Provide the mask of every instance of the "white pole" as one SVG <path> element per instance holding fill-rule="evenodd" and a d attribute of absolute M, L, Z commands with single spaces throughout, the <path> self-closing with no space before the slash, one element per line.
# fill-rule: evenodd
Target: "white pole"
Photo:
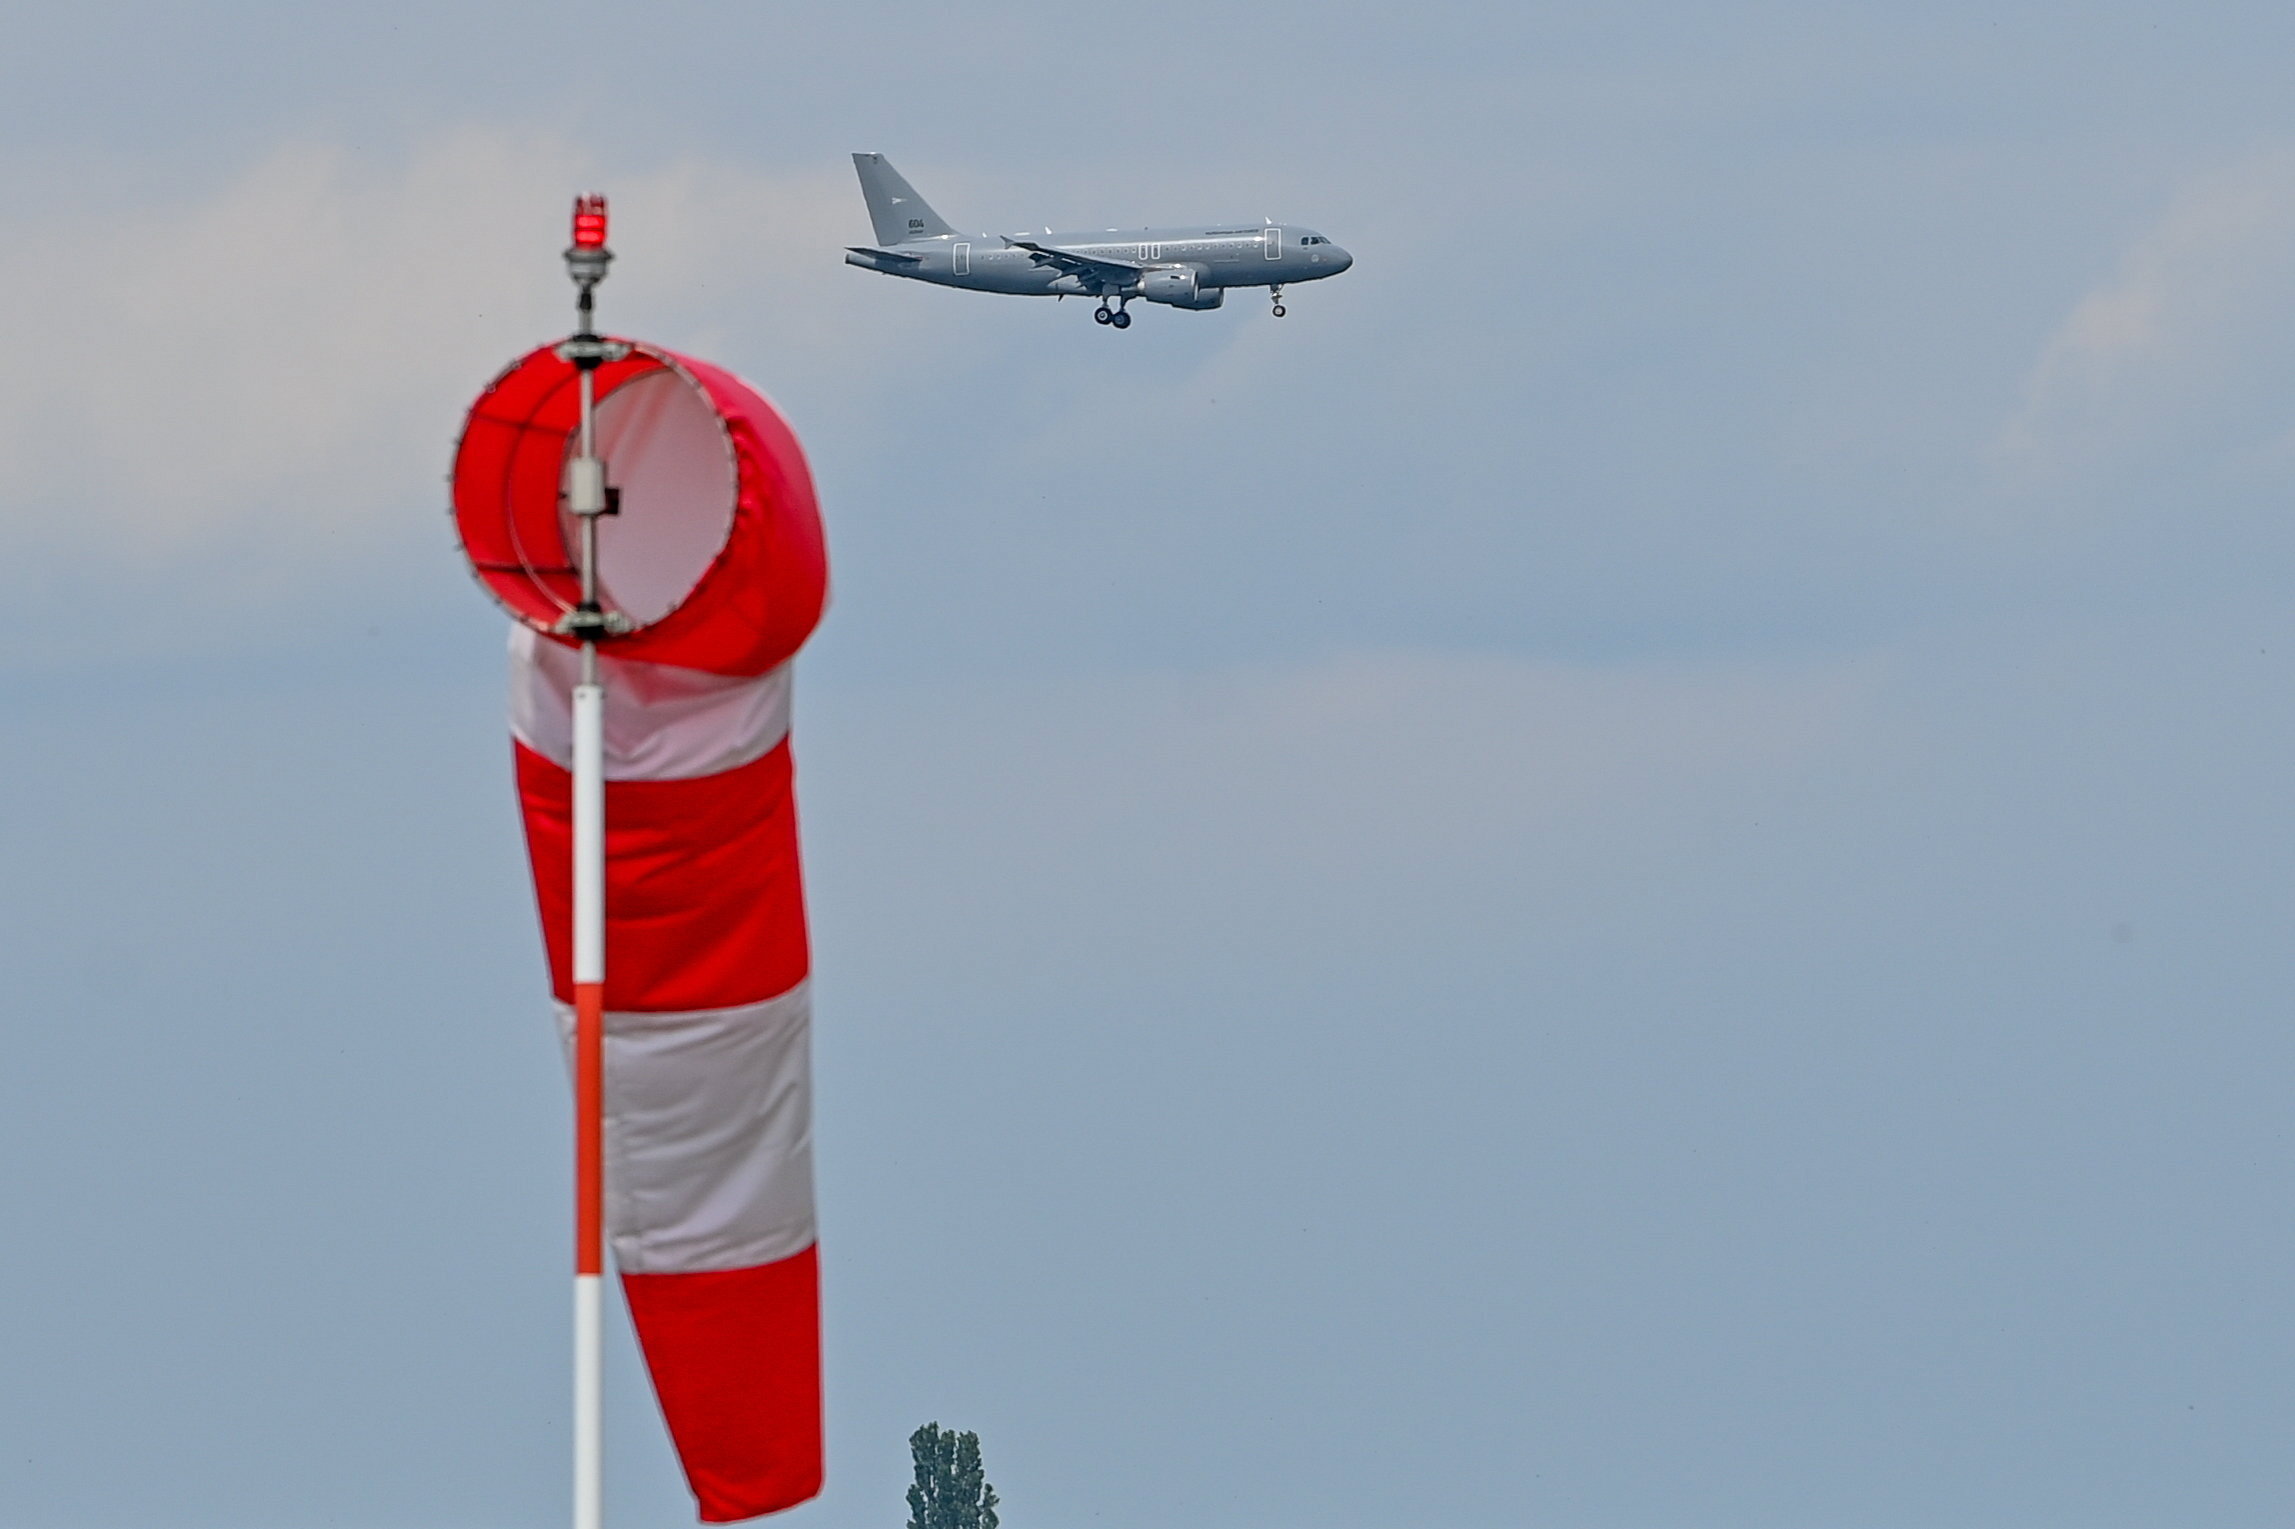
<path fill-rule="evenodd" d="M 582 642 L 580 682 L 573 688 L 573 903 L 572 976 L 576 1013 L 576 1254 L 575 1267 L 573 1529 L 600 1529 L 602 1518 L 603 992 L 605 973 L 603 703 L 594 638 Z M 594 453 L 594 380 L 587 366 L 579 374 L 579 443 L 569 495 L 580 525 L 582 594 L 585 608 L 594 609 L 597 598 L 597 515 L 603 508 L 603 471 Z"/>
<path fill-rule="evenodd" d="M 576 1242 L 574 1289 L 573 1529 L 600 1529 L 602 1518 L 602 1286 L 604 1245 L 604 1149 L 605 801 L 603 746 L 604 690 L 600 680 L 595 640 L 613 627 L 600 608 L 598 519 L 610 505 L 603 464 L 595 452 L 595 367 L 628 348 L 599 340 L 593 325 L 594 287 L 607 270 L 604 198 L 587 196 L 577 199 L 567 268 L 577 287 L 578 330 L 558 352 L 578 367 L 579 434 L 565 484 L 568 510 L 577 518 L 580 601 L 571 630 L 580 634 L 581 673 L 572 693 L 573 754 L 572 779 L 573 886 L 571 972 L 575 1012 Z"/>

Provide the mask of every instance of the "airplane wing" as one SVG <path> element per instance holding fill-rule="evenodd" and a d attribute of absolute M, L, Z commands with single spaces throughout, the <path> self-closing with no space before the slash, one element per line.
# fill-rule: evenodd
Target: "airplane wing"
<path fill-rule="evenodd" d="M 1145 263 L 1082 255 L 1057 248 L 1006 236 L 1007 246 L 1026 251 L 1037 266 L 1054 268 L 1068 275 L 1074 275 L 1103 289 L 1118 290 L 1129 288 L 1143 272 L 1153 268 Z"/>

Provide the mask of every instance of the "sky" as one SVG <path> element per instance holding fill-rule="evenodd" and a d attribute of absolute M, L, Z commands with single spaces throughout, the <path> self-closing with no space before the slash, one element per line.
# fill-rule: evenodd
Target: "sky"
<path fill-rule="evenodd" d="M 0 1034 L 0 1520 L 37 1529 L 542 1526 L 565 1520 L 567 1107 L 510 787 L 500 617 L 461 569 L 442 482 L 461 412 L 496 370 L 570 320 L 559 252 L 574 191 L 613 198 L 606 325 L 732 366 L 776 398 L 809 449 L 830 530 L 836 604 L 799 669 L 796 745 L 814 928 L 830 1486 L 792 1529 L 899 1524 L 914 1426 L 978 1429 L 1010 1529 L 1555 1524 L 1590 1529 L 2283 1525 L 2295 1511 L 2289 1128 L 2295 521 L 2295 11 L 2261 4 L 1203 5 L 406 4 L 368 8 L 91 2 L 0 7 L 0 271 L 11 363 L 0 370 Z M 1104 330 L 1084 308 L 902 284 L 840 263 L 869 232 L 847 154 L 881 150 L 958 226 L 998 231 L 1270 217 L 1320 228 L 1357 257 L 1338 280 Z M 624 1330 L 609 1364 L 609 1523 L 686 1524 L 691 1510 Z"/>

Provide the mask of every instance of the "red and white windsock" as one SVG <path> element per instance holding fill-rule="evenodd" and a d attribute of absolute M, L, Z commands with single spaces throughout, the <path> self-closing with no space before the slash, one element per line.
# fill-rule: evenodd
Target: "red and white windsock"
<path fill-rule="evenodd" d="M 729 1522 L 788 1507 L 816 1494 L 822 1479 L 820 1335 L 811 1156 L 808 953 L 789 748 L 790 662 L 818 622 L 826 595 L 826 555 L 813 487 L 796 438 L 765 398 L 730 373 L 643 343 L 592 341 L 600 353 L 540 348 L 503 372 L 470 410 L 454 464 L 454 512 L 478 578 L 512 614 L 510 709 L 517 777 L 555 999 L 578 1064 L 581 1008 L 602 1005 L 601 1180 L 602 1225 L 578 1233 L 610 1246 L 665 1418 L 705 1522 Z M 603 986 L 594 995 L 576 979 L 576 763 L 582 686 L 603 713 Z M 582 492 L 580 457 L 603 461 L 608 510 L 582 524 L 572 500 Z M 595 654 L 582 650 L 583 534 L 594 535 Z M 583 392 L 593 392 L 594 439 L 582 443 Z"/>

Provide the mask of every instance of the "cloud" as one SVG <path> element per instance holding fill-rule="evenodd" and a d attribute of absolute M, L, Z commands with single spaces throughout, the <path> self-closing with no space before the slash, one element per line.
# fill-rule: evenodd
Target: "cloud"
<path fill-rule="evenodd" d="M 2025 382 L 2021 405 L 1998 441 L 1998 459 L 2012 476 L 2030 482 L 2071 479 L 2185 452 L 2240 455 L 2260 450 L 2287 428 L 2286 358 L 2295 351 L 2295 294 L 2285 276 L 2295 265 L 2295 149 L 2277 149 L 2195 179 L 2177 196 L 2163 217 L 2128 248 L 2112 275 L 2081 298 L 2042 349 Z"/>
<path fill-rule="evenodd" d="M 568 325 L 571 296 L 556 263 L 570 194 L 597 185 L 613 195 L 622 262 L 604 297 L 608 323 L 674 344 L 711 338 L 706 302 L 726 310 L 728 292 L 774 296 L 738 310 L 808 367 L 836 371 L 861 363 L 835 321 L 852 291 L 811 239 L 793 251 L 786 231 L 831 222 L 851 196 L 827 176 L 768 175 L 722 163 L 681 162 L 619 173 L 553 138 L 475 127 L 444 133 L 392 165 L 325 143 L 282 148 L 206 196 L 97 210 L 32 209 L 0 253 L 0 284 L 34 299 L 16 307 L 13 365 L 0 375 L 0 472 L 19 507 L 6 535 L 42 548 L 165 565 L 217 540 L 264 545 L 290 560 L 351 561 L 411 535 L 436 540 L 446 466 L 463 405 L 512 357 Z"/>
<path fill-rule="evenodd" d="M 1408 922 L 1448 949 L 1463 929 L 1514 925 L 1533 907 L 1573 919 L 1589 901 L 1616 894 L 1637 905 L 1674 883 L 1682 857 L 1775 788 L 1856 746 L 1870 720 L 1874 675 L 1856 666 L 1600 666 L 1453 653 L 1367 652 L 1208 674 L 1101 674 L 1088 683 L 835 694 L 802 725 L 807 810 L 830 908 L 867 887 L 869 947 L 907 951 L 904 971 L 1048 972 L 1064 962 L 1160 969 L 1174 947 L 1273 939 L 1298 960 L 1369 917 L 1387 934 Z M 998 889 L 991 916 L 953 917 L 986 886 Z"/>

